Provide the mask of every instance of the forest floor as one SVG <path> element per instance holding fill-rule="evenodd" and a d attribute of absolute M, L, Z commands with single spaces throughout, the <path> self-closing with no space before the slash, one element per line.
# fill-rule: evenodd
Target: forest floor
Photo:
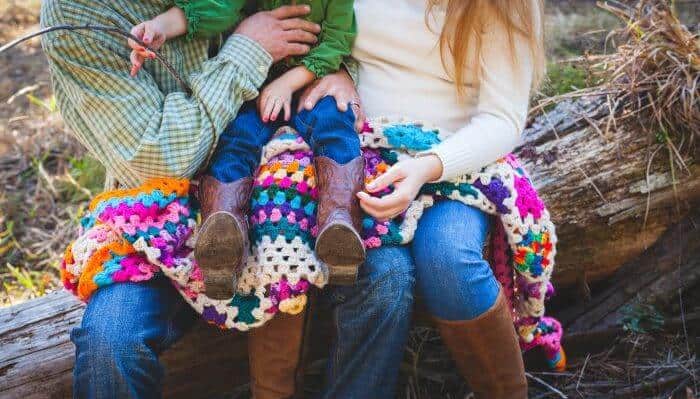
<path fill-rule="evenodd" d="M 68 241 L 75 237 L 78 220 L 90 197 L 101 190 L 104 170 L 68 133 L 58 112 L 51 93 L 48 66 L 37 38 L 0 56 L 0 282 L 0 306 L 10 306 L 60 288 L 58 278 L 60 257 Z M 570 359 L 568 372 L 553 374 L 542 370 L 530 372 L 531 398 L 583 397 L 675 397 L 692 398 L 698 387 L 686 391 L 686 386 L 694 386 L 697 360 L 690 355 L 681 337 L 673 335 L 655 336 L 630 334 L 610 344 L 610 351 Z M 550 1 L 546 14 L 546 28 L 549 65 L 547 79 L 536 96 L 541 98 L 565 93 L 592 84 L 585 63 L 567 61 L 588 54 L 598 54 L 611 50 L 612 43 L 606 42 L 607 33 L 619 25 L 616 18 L 596 8 L 593 1 Z M 402 369 L 403 391 L 400 396 L 407 398 L 462 398 L 469 390 L 457 375 L 434 330 L 420 327 L 411 332 L 411 340 Z M 38 28 L 39 0 L 0 0 L 0 45 Z M 688 26 L 698 24 L 700 1 L 680 1 Z M 693 375 L 692 383 L 668 377 L 668 371 L 681 367 Z M 315 368 L 320 373 L 322 364 Z"/>

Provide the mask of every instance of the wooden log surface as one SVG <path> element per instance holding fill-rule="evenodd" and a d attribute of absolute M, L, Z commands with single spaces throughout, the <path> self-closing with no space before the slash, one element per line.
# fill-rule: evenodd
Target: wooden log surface
<path fill-rule="evenodd" d="M 640 256 L 622 266 L 607 282 L 604 289 L 597 293 L 588 301 L 581 301 L 558 312 L 557 316 L 562 323 L 567 326 L 567 334 L 588 333 L 593 331 L 610 330 L 620 326 L 624 307 L 637 303 L 653 305 L 659 309 L 670 309 L 674 315 L 696 314 L 700 312 L 700 303 L 684 303 L 681 311 L 679 292 L 688 293 L 700 286 L 700 214 L 700 208 L 696 208 L 685 219 L 668 229 L 657 242 Z"/>
<path fill-rule="evenodd" d="M 68 292 L 62 291 L 12 307 L 0 309 L 0 398 L 71 398 L 71 385 L 74 356 L 74 347 L 70 339 L 70 330 L 78 324 L 83 313 L 84 306 Z M 162 357 L 166 372 L 164 397 L 181 398 L 209 397 L 231 391 L 235 387 L 248 382 L 246 334 L 221 331 L 201 322 L 172 348 L 166 351 Z"/>
<path fill-rule="evenodd" d="M 652 245 L 667 228 L 682 219 L 688 210 L 700 204 L 700 168 L 697 151 L 686 156 L 688 170 L 684 171 L 676 164 L 676 186 L 674 190 L 666 148 L 657 151 L 649 169 L 649 181 L 647 185 L 647 167 L 654 147 L 649 136 L 630 122 L 612 127 L 608 130 L 593 128 L 589 122 L 602 119 L 608 112 L 608 107 L 600 97 L 559 103 L 556 108 L 534 119 L 523 134 L 523 145 L 515 151 L 549 209 L 556 225 L 559 242 L 554 277 L 555 285 L 563 288 L 572 284 L 599 281 L 609 276 L 621 266 L 640 255 L 645 249 Z M 645 225 L 644 218 L 648 205 L 649 213 Z"/>

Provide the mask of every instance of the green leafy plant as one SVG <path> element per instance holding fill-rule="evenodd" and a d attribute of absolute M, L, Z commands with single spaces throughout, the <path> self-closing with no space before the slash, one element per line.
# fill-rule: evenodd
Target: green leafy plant
<path fill-rule="evenodd" d="M 623 316 L 622 321 L 624 330 L 640 334 L 644 334 L 658 332 L 663 328 L 664 322 L 664 316 L 652 305 L 638 302 L 633 304 L 625 306 L 621 311 Z"/>
<path fill-rule="evenodd" d="M 8 263 L 6 266 L 10 273 L 10 275 L 16 282 L 18 284 L 34 296 L 41 296 L 45 295 L 47 286 L 50 280 L 47 277 L 46 273 L 21 269 Z M 6 282 L 4 282 L 5 289 L 10 290 L 12 286 Z"/>
<path fill-rule="evenodd" d="M 588 71 L 583 66 L 569 63 L 564 64 L 560 63 L 551 63 L 548 67 L 546 80 L 542 88 L 542 95 L 549 97 L 565 94 L 577 90 L 585 88 L 590 86 Z"/>

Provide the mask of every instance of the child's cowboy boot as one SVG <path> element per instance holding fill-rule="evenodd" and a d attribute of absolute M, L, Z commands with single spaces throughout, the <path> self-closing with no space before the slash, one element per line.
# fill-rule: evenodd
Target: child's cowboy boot
<path fill-rule="evenodd" d="M 235 289 L 235 278 L 240 269 L 248 248 L 248 226 L 247 217 L 253 181 L 250 177 L 240 179 L 230 183 L 223 183 L 208 175 L 201 180 L 199 190 L 199 200 L 201 205 L 202 225 L 196 238 L 194 253 L 195 258 L 202 272 L 207 296 L 216 299 L 227 299 L 233 296 Z"/>
<path fill-rule="evenodd" d="M 331 284 L 353 284 L 356 279 L 358 269 L 365 259 L 365 249 L 360 234 L 362 212 L 356 194 L 363 189 L 364 181 L 364 158 L 360 156 L 343 165 L 337 163 L 328 157 L 318 156 L 315 160 L 315 164 L 319 194 L 317 221 L 319 234 L 316 241 L 315 250 L 318 258 L 329 266 Z"/>

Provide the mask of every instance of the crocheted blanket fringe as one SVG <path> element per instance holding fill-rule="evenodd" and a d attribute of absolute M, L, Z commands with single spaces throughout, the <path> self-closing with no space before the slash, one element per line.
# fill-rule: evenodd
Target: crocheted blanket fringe
<path fill-rule="evenodd" d="M 154 179 L 135 189 L 109 191 L 95 197 L 83 219 L 80 236 L 66 249 L 61 268 L 63 284 L 85 302 L 99 288 L 113 283 L 146 281 L 161 273 L 170 278 L 185 300 L 208 322 L 221 328 L 245 331 L 263 324 L 279 312 L 295 314 L 304 310 L 311 285 L 321 288 L 328 282 L 327 268 L 315 256 L 313 249 L 317 232 L 315 214 L 318 195 L 310 147 L 292 129 L 282 128 L 264 149 L 251 200 L 251 251 L 239 277 L 236 296 L 229 300 L 217 300 L 207 297 L 201 274 L 194 259 L 192 248 L 198 213 L 196 205 L 190 202 L 192 188 L 187 180 Z M 556 233 L 548 212 L 518 161 L 511 154 L 478 172 L 463 176 L 453 181 L 426 184 L 418 197 L 402 215 L 390 221 L 380 221 L 365 215 L 362 235 L 367 248 L 405 244 L 411 241 L 423 210 L 439 198 L 457 200 L 493 215 L 497 221 L 491 235 L 489 261 L 513 310 L 514 323 L 523 350 L 541 346 L 552 369 L 565 368 L 565 356 L 560 344 L 563 329 L 558 321 L 544 315 L 544 303 L 554 292 L 550 279 L 554 264 Z M 366 123 L 360 136 L 366 163 L 366 182 L 372 181 L 399 160 L 429 149 L 442 140 L 440 130 L 404 118 L 379 118 Z M 375 195 L 384 196 L 392 191 L 387 189 Z"/>

